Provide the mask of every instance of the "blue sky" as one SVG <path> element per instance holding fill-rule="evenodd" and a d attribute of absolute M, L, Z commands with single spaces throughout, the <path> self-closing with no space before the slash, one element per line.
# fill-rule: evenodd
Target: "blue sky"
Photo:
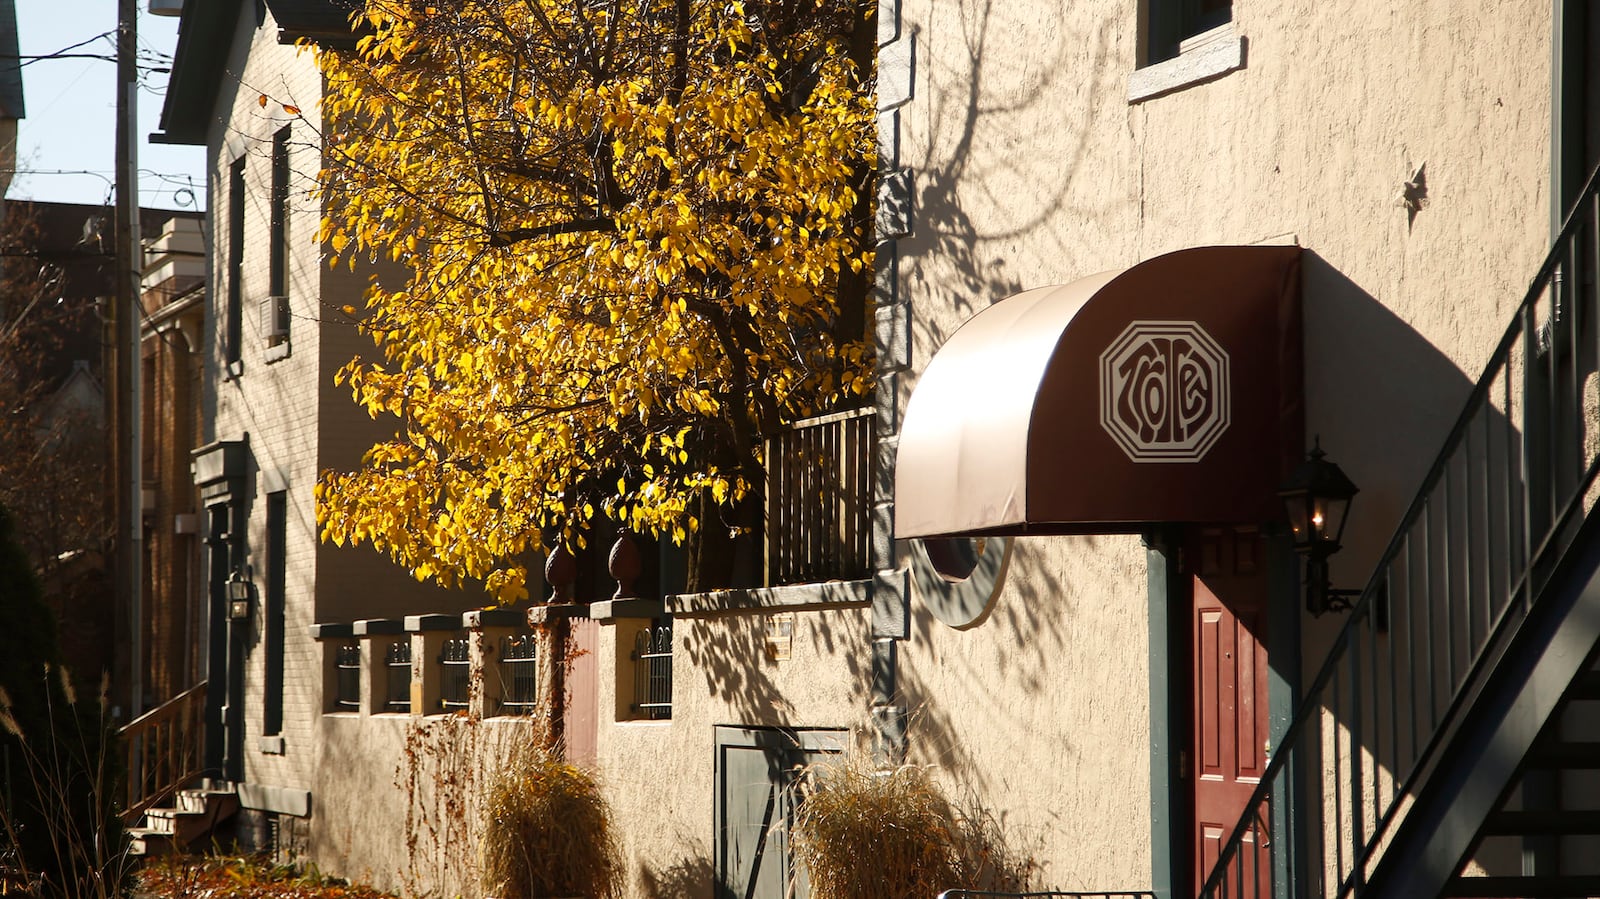
<path fill-rule="evenodd" d="M 114 171 L 115 63 L 93 59 L 62 59 L 27 62 L 22 69 L 27 117 L 20 124 L 18 172 L 8 197 L 93 204 L 110 202 Z M 140 188 L 142 205 L 164 208 L 204 208 L 204 148 L 151 145 L 146 137 L 158 128 L 166 72 L 144 74 L 138 113 Z M 20 52 L 24 57 L 51 53 L 116 29 L 116 3 L 111 0 L 17 0 Z M 177 19 L 150 15 L 141 0 L 138 27 L 140 42 L 152 64 L 166 66 L 176 43 Z M 71 52 L 114 55 L 113 38 L 107 35 Z"/>

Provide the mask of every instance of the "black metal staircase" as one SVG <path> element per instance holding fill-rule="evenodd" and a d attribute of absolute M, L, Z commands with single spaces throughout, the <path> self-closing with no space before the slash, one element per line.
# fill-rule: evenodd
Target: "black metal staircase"
<path fill-rule="evenodd" d="M 1600 635 L 1600 515 L 1590 514 L 1600 496 L 1600 308 L 1595 301 L 1595 276 L 1600 270 L 1600 202 L 1592 175 L 1370 580 L 1338 636 L 1201 893 L 1205 897 L 1484 896 L 1600 896 L 1600 835 L 1591 849 L 1582 841 L 1600 832 L 1600 723 L 1600 680 L 1592 660 Z"/>

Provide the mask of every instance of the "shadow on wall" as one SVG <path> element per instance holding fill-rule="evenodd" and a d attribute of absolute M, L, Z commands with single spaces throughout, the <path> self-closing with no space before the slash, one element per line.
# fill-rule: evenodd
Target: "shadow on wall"
<path fill-rule="evenodd" d="M 1474 386 L 1479 371 L 1468 373 L 1384 305 L 1310 248 L 1302 254 L 1307 438 L 1319 436 L 1322 446 L 1360 488 L 1345 531 L 1344 551 L 1332 558 L 1333 579 L 1341 586 L 1363 586 L 1414 497 Z M 1306 655 L 1307 664 L 1317 664 L 1321 656 Z"/>
<path fill-rule="evenodd" d="M 1016 241 L 1044 237 L 1048 243 L 1063 238 L 1050 230 L 1069 210 L 1067 196 L 1089 150 L 1089 127 L 1085 121 L 1073 135 L 1071 125 L 1043 110 L 1045 98 L 1078 92 L 1078 88 L 1057 83 L 1058 73 L 1070 71 L 1115 72 L 1107 62 L 1111 41 L 1108 24 L 1078 39 L 1060 38 L 1050 59 L 1028 60 L 1022 73 L 1003 72 L 1028 81 L 1027 87 L 986 88 L 985 77 L 991 63 L 989 40 L 995 37 L 1004 49 L 1014 37 L 1010 22 L 1000 21 L 994 0 L 960 3 L 960 27 L 966 48 L 966 61 L 941 67 L 969 73 L 960 91 L 939 92 L 916 106 L 928 146 L 921 160 L 909 161 L 917 192 L 911 236 L 898 242 L 898 255 L 903 262 L 901 296 L 915 304 L 926 303 L 930 285 L 920 280 L 938 275 L 937 291 L 960 322 L 982 308 L 1029 287 L 1011 271 L 1004 251 Z M 1045 153 L 1009 151 L 995 141 L 1046 120 L 1052 125 Z M 917 345 L 936 349 L 949 334 L 938 324 L 920 315 L 915 318 Z M 1001 223 L 985 232 L 965 207 L 968 203 L 1004 206 Z M 1068 52 L 1087 52 L 1090 58 L 1083 68 L 1066 65 Z M 1040 33 L 1062 33 L 1066 24 L 1059 19 Z M 1018 183 L 1029 185 L 1026 198 L 1014 195 Z M 1096 212 L 1083 210 L 1086 221 Z M 933 273 L 920 263 L 933 263 Z"/>
<path fill-rule="evenodd" d="M 647 899 L 702 899 L 706 894 L 709 885 L 715 883 L 715 872 L 712 860 L 704 855 L 695 855 L 680 860 L 669 866 L 658 870 L 646 865 L 641 867 L 636 881 Z"/>
<path fill-rule="evenodd" d="M 793 705 L 771 676 L 779 663 L 769 658 L 765 651 L 767 614 L 733 614 L 693 620 L 693 627 L 681 628 L 680 646 L 692 670 L 701 674 L 710 695 L 728 707 L 730 719 L 749 726 L 792 726 Z M 860 611 L 845 616 L 803 611 L 798 613 L 799 631 L 809 637 L 812 653 L 826 665 L 841 665 L 846 682 L 864 686 L 868 683 L 870 661 L 864 654 L 852 651 L 849 644 L 859 642 L 859 636 L 845 637 L 835 632 L 835 626 L 846 626 L 864 634 L 867 625 Z"/>

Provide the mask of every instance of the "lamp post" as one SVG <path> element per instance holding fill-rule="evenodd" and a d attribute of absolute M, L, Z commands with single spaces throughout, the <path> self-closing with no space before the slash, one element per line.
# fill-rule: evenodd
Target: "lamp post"
<path fill-rule="evenodd" d="M 1334 589 L 1330 585 L 1326 559 L 1341 549 L 1341 540 L 1351 499 L 1359 490 L 1337 465 L 1326 460 L 1318 438 L 1307 457 L 1294 471 L 1278 491 L 1287 512 L 1295 550 L 1306 558 L 1306 601 L 1308 609 L 1314 617 L 1329 611 L 1350 610 L 1352 598 L 1360 595 L 1358 590 Z"/>

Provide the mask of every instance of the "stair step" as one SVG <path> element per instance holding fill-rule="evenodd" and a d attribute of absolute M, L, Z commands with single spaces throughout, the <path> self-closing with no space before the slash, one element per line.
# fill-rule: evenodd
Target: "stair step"
<path fill-rule="evenodd" d="M 1527 899 L 1565 899 L 1575 897 L 1600 895 L 1600 875 L 1552 875 L 1548 876 L 1486 876 L 1454 877 L 1447 883 L 1443 896 L 1466 898 L 1518 896 Z"/>
<path fill-rule="evenodd" d="M 1585 742 L 1548 742 L 1535 745 L 1530 751 L 1526 760 L 1527 767 L 1565 769 L 1600 769 L 1600 742 L 1587 741 Z"/>
<path fill-rule="evenodd" d="M 1568 700 L 1600 700 L 1600 671 L 1592 669 L 1580 674 L 1574 681 L 1567 696 Z"/>
<path fill-rule="evenodd" d="M 171 833 L 159 832 L 149 828 L 129 828 L 126 832 L 129 839 L 128 850 L 129 856 L 154 857 L 169 854 L 175 850 Z"/>
<path fill-rule="evenodd" d="M 1518 811 L 1500 811 L 1491 815 L 1485 825 L 1485 835 L 1600 835 L 1600 810 L 1522 810 Z"/>

